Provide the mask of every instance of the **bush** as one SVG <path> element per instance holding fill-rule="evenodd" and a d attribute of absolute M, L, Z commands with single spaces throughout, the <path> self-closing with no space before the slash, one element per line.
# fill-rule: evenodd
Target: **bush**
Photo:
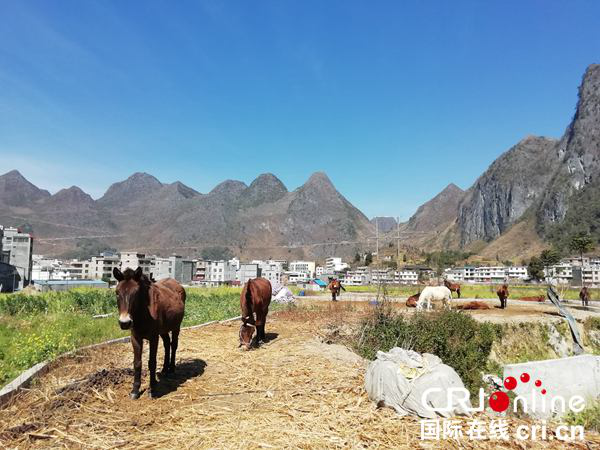
<path fill-rule="evenodd" d="M 583 426 L 586 431 L 592 430 L 598 432 L 600 431 L 600 403 L 596 402 L 587 406 L 584 410 L 579 413 L 569 412 L 565 417 L 565 422 L 571 425 L 579 425 Z"/>
<path fill-rule="evenodd" d="M 372 317 L 365 320 L 362 325 L 361 335 L 355 346 L 359 354 L 368 359 L 374 359 L 378 350 L 387 351 L 396 346 L 411 349 L 421 353 L 429 353 L 437 355 L 446 364 L 454 368 L 470 391 L 475 394 L 482 385 L 481 374 L 486 370 L 488 359 L 494 340 L 501 335 L 501 327 L 490 323 L 479 323 L 467 314 L 457 311 L 424 312 L 406 316 L 396 314 L 384 306 L 377 308 Z"/>

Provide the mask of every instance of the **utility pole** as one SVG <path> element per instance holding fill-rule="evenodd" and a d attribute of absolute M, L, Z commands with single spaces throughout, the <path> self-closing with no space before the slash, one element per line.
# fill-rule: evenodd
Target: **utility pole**
<path fill-rule="evenodd" d="M 400 257 L 400 228 L 399 215 L 397 218 L 397 259 L 399 263 Z"/>
<path fill-rule="evenodd" d="M 380 260 L 379 255 L 379 242 L 378 223 L 378 219 L 376 216 L 376 248 L 377 262 L 379 263 Z"/>

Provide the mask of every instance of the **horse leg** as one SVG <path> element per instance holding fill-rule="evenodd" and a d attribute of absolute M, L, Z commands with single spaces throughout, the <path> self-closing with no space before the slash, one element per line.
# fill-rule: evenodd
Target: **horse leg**
<path fill-rule="evenodd" d="M 157 381 L 156 376 L 157 358 L 158 342 L 159 338 L 158 334 L 149 338 L 149 347 L 150 345 L 149 354 L 148 367 L 150 375 L 150 387 L 148 391 L 148 398 L 155 398 Z"/>
<path fill-rule="evenodd" d="M 134 380 L 130 397 L 133 399 L 138 399 L 140 395 L 141 377 L 142 356 L 143 344 L 143 338 L 139 337 L 132 332 L 131 339 L 134 356 L 134 360 L 133 364 L 134 368 Z"/>
<path fill-rule="evenodd" d="M 171 342 L 170 337 L 168 332 L 166 333 L 161 335 L 162 341 L 163 341 L 164 351 L 164 355 L 163 366 L 161 371 L 161 375 L 163 376 L 167 375 L 169 367 L 170 361 L 170 354 Z"/>
<path fill-rule="evenodd" d="M 177 329 L 172 331 L 171 348 L 171 359 L 169 367 L 169 372 L 171 373 L 175 372 L 176 353 L 178 346 L 178 337 L 180 332 L 179 328 Z"/>
<path fill-rule="evenodd" d="M 457 289 L 457 295 L 459 299 L 461 298 L 461 294 L 460 289 L 461 288 Z"/>
<path fill-rule="evenodd" d="M 264 342 L 264 334 L 265 322 L 265 318 L 264 314 L 260 313 L 260 315 L 257 311 L 256 318 L 256 340 L 257 344 Z"/>

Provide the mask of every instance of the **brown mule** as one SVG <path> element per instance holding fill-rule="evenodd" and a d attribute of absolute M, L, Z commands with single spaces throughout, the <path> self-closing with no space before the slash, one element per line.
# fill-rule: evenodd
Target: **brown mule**
<path fill-rule="evenodd" d="M 239 346 L 247 350 L 251 348 L 254 343 L 259 344 L 265 340 L 265 326 L 268 310 L 272 295 L 272 288 L 270 282 L 262 277 L 249 280 L 244 286 L 240 298 L 241 314 L 242 322 L 239 333 Z"/>
<path fill-rule="evenodd" d="M 122 330 L 131 329 L 131 339 L 134 355 L 134 381 L 130 396 L 134 399 L 139 398 L 140 394 L 143 340 L 148 340 L 150 347 L 148 366 L 150 374 L 150 387 L 147 394 L 151 397 L 155 397 L 157 381 L 156 374 L 158 338 L 162 337 L 165 353 L 162 374 L 174 372 L 179 333 L 184 314 L 186 294 L 182 286 L 173 279 L 167 279 L 154 283 L 144 274 L 139 266 L 135 271 L 129 268 L 122 272 L 114 267 L 113 274 L 118 282 L 116 293 L 118 299 L 119 319 L 119 324 Z"/>

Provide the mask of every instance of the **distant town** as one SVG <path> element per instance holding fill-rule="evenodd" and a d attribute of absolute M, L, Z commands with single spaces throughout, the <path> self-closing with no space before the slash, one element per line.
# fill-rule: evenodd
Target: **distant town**
<path fill-rule="evenodd" d="M 117 283 L 113 276 L 113 268 L 141 267 L 144 273 L 156 280 L 172 277 L 183 284 L 211 287 L 223 285 L 240 285 L 252 278 L 263 277 L 274 283 L 297 285 L 310 289 L 322 289 L 330 278 L 336 278 L 348 286 L 363 286 L 375 284 L 394 284 L 413 285 L 425 283 L 437 277 L 454 282 L 496 284 L 510 282 L 532 282 L 528 267 L 503 265 L 450 267 L 440 271 L 424 265 L 406 265 L 397 269 L 378 264 L 364 265 L 365 255 L 351 263 L 343 261 L 341 257 L 331 256 L 322 261 L 285 260 L 279 259 L 241 261 L 237 258 L 222 260 L 187 259 L 179 255 L 164 257 L 133 251 L 105 252 L 87 259 L 56 259 L 34 254 L 34 237 L 16 228 L 0 226 L 0 292 L 13 292 L 32 286 L 39 290 L 62 290 L 77 286 L 108 287 Z M 558 285 L 586 285 L 592 287 L 600 287 L 600 257 L 586 257 L 568 257 L 543 269 L 543 278 L 535 280 Z"/>

